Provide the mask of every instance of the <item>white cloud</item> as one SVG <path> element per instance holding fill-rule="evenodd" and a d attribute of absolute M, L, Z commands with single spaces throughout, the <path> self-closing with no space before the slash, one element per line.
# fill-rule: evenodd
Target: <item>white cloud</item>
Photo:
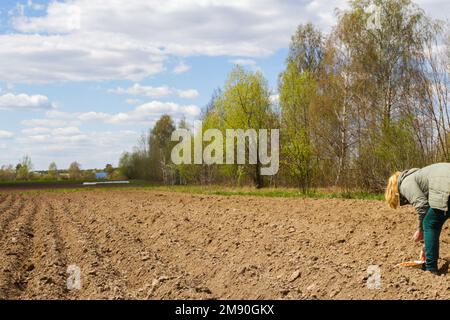
<path fill-rule="evenodd" d="M 25 154 L 29 154 L 32 158 L 33 163 L 36 169 L 46 169 L 51 161 L 56 161 L 59 168 L 67 168 L 71 162 L 76 161 L 81 162 L 83 168 L 103 168 L 107 162 L 117 162 L 121 154 L 124 150 L 128 150 L 135 144 L 140 133 L 130 130 L 121 130 L 116 132 L 106 131 L 98 131 L 82 132 L 77 130 L 67 131 L 65 135 L 60 135 L 59 130 L 64 128 L 57 128 L 55 129 L 47 128 L 47 132 L 37 133 L 30 131 L 25 133 L 21 136 L 14 140 L 14 144 L 0 146 L 4 146 L 8 149 L 8 153 L 0 153 L 0 164 L 15 163 Z"/>
<path fill-rule="evenodd" d="M 57 128 L 53 130 L 52 129 L 52 134 L 58 136 L 72 136 L 79 135 L 81 132 L 79 128 L 77 127 L 65 127 L 63 128 Z"/>
<path fill-rule="evenodd" d="M 177 95 L 181 98 L 184 98 L 191 99 L 195 98 L 199 96 L 199 92 L 197 90 L 193 89 L 189 89 L 187 90 L 176 90 Z"/>
<path fill-rule="evenodd" d="M 55 104 L 51 103 L 48 97 L 41 95 L 37 95 L 17 94 L 17 95 L 10 93 L 8 93 L 0 96 L 0 109 L 15 110 L 29 110 L 50 109 L 55 108 Z"/>
<path fill-rule="evenodd" d="M 44 120 L 48 120 L 52 127 L 59 126 L 59 123 L 63 123 L 65 127 L 69 126 L 74 127 L 78 126 L 81 122 L 86 121 L 107 120 L 111 116 L 107 113 L 93 111 L 80 113 L 72 113 L 55 110 L 45 112 L 47 119 L 35 119 L 34 121 Z"/>
<path fill-rule="evenodd" d="M 181 74 L 186 72 L 190 70 L 191 68 L 191 67 L 183 62 L 179 62 L 175 67 L 174 66 L 173 73 L 177 74 Z"/>
<path fill-rule="evenodd" d="M 76 147 L 83 147 L 85 143 L 91 143 L 95 144 L 98 141 L 104 139 L 105 132 L 83 132 L 77 127 L 64 127 L 60 128 L 36 128 L 26 129 L 22 131 L 23 135 L 15 140 L 20 144 L 43 143 L 48 143 L 45 148 L 51 147 L 59 150 L 66 149 L 70 149 Z M 133 135 L 137 133 L 133 131 L 126 130 L 122 130 L 114 133 L 110 132 L 106 132 L 107 136 L 119 137 L 119 134 Z"/>
<path fill-rule="evenodd" d="M 47 134 L 38 134 L 22 136 L 17 139 L 17 142 L 21 144 L 34 143 L 61 144 L 68 144 L 79 143 L 81 144 L 85 142 L 89 142 L 90 137 L 88 134 L 84 134 L 79 131 L 75 132 L 66 131 L 65 128 L 60 128 L 52 130 Z"/>
<path fill-rule="evenodd" d="M 27 15 L 23 8 L 17 11 L 12 18 L 12 25 L 17 32 L 0 35 L 0 72 L 3 80 L 11 83 L 70 81 L 125 79 L 139 81 L 164 70 L 164 61 L 169 57 L 183 57 L 200 55 L 252 57 L 268 55 L 288 45 L 290 38 L 299 23 L 313 21 L 323 29 L 330 29 L 329 18 L 335 6 L 342 6 L 345 0 L 320 1 L 302 0 L 279 1 L 273 0 L 241 0 L 219 1 L 215 0 L 163 1 L 128 0 L 125 6 L 122 0 L 103 1 L 97 0 L 50 1 L 43 16 Z M 172 71 L 185 72 L 189 68 L 182 62 Z M 312 10 L 307 7 L 311 2 L 319 4 Z"/>
<path fill-rule="evenodd" d="M 78 139 L 83 136 L 81 131 L 78 127 L 72 126 L 70 127 L 62 127 L 54 128 L 42 127 L 38 127 L 23 129 L 22 132 L 23 135 L 28 138 L 34 140 L 44 141 L 50 138 L 55 138 L 60 140 L 58 141 L 72 139 Z"/>
<path fill-rule="evenodd" d="M 109 90 L 109 92 L 121 94 L 138 95 L 143 95 L 148 96 L 154 98 L 161 98 L 173 95 L 176 95 L 181 98 L 196 98 L 199 94 L 197 90 L 193 89 L 183 90 L 172 88 L 165 86 L 154 87 L 150 86 L 143 86 L 137 83 L 132 86 L 128 88 L 122 88 L 120 87 L 115 89 Z"/>
<path fill-rule="evenodd" d="M 30 127 L 61 127 L 73 125 L 77 125 L 80 123 L 76 121 L 69 121 L 61 119 L 48 118 L 44 118 L 42 119 L 32 119 L 22 120 L 21 123 L 22 125 Z"/>
<path fill-rule="evenodd" d="M 200 108 L 194 105 L 181 105 L 169 102 L 168 103 L 156 101 L 152 101 L 152 102 L 141 105 L 128 112 L 118 113 L 113 115 L 106 121 L 109 123 L 116 124 L 145 122 L 154 124 L 162 115 L 167 114 L 175 118 L 178 116 L 185 116 L 190 119 L 197 117 L 200 113 Z"/>
<path fill-rule="evenodd" d="M 0 71 L 3 80 L 12 83 L 46 83 L 60 81 L 83 81 L 87 80 L 96 81 L 114 79 L 126 79 L 134 81 L 138 81 L 150 75 L 156 74 L 164 70 L 163 64 L 164 58 L 159 49 L 130 39 L 123 35 L 86 32 L 88 33 L 76 33 L 67 35 L 11 34 L 0 35 Z"/>
<path fill-rule="evenodd" d="M 0 130 L 0 139 L 4 139 L 11 138 L 15 135 L 11 132 L 3 130 Z"/>
<path fill-rule="evenodd" d="M 113 113 L 95 112 L 95 111 L 80 113 L 72 113 L 57 111 L 50 111 L 46 112 L 46 118 L 23 120 L 21 123 L 26 126 L 35 128 L 28 129 L 24 129 L 22 133 L 40 135 L 49 133 L 56 134 L 56 130 L 63 130 L 61 129 L 45 130 L 44 127 L 60 128 L 64 128 L 71 133 L 77 133 L 79 128 L 76 128 L 84 122 L 95 121 L 100 121 L 109 124 L 142 124 L 153 125 L 162 115 L 167 114 L 176 119 L 184 117 L 188 119 L 194 119 L 200 115 L 201 109 L 195 105 L 183 105 L 171 102 L 152 101 L 148 103 L 142 104 L 127 112 Z M 57 131 L 62 134 L 64 131 Z"/>
<path fill-rule="evenodd" d="M 165 86 L 156 87 L 146 86 L 141 86 L 141 85 L 137 83 L 132 86 L 133 87 L 126 88 L 122 88 L 120 87 L 116 89 L 109 90 L 109 92 L 117 93 L 119 94 L 140 95 L 144 95 L 155 98 L 159 98 L 170 95 L 172 91 L 169 87 Z"/>
<path fill-rule="evenodd" d="M 34 127 L 36 128 L 31 128 L 23 129 L 22 132 L 23 134 L 28 135 L 36 135 L 47 134 L 51 132 L 51 129 L 43 127 Z"/>
<path fill-rule="evenodd" d="M 12 22 L 15 29 L 24 32 L 35 33 L 41 31 L 49 31 L 53 33 L 68 33 L 74 31 L 79 30 L 81 26 L 81 7 L 70 3 L 56 2 L 57 1 L 50 3 L 47 9 L 47 16 L 39 17 L 29 17 L 22 15 L 17 16 L 12 19 Z M 32 6 L 33 4 L 29 2 L 28 4 Z"/>
<path fill-rule="evenodd" d="M 66 112 L 65 112 L 58 110 L 50 110 L 45 113 L 48 118 L 51 118 L 56 119 L 56 118 L 60 119 L 73 120 L 72 116 Z"/>
<path fill-rule="evenodd" d="M 95 112 L 94 111 L 90 112 L 82 113 L 74 116 L 80 120 L 83 121 L 89 121 L 102 120 L 104 121 L 110 118 L 110 115 L 106 113 L 100 112 Z"/>

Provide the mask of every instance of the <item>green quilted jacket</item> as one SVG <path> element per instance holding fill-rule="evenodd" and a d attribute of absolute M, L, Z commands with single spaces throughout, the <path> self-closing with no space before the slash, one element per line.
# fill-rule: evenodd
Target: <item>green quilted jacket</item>
<path fill-rule="evenodd" d="M 419 169 L 416 168 L 404 171 L 401 174 L 398 181 L 398 187 L 400 195 L 400 206 L 408 204 L 412 204 L 416 210 L 419 216 L 419 228 L 423 230 L 423 220 L 430 207 L 436 209 L 444 211 L 448 211 L 448 205 L 450 193 L 450 163 L 438 163 Z"/>

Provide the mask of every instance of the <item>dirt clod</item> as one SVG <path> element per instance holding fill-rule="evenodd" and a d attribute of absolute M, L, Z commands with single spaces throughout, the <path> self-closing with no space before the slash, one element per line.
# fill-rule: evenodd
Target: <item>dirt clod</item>
<path fill-rule="evenodd" d="M 289 282 L 292 282 L 299 278 L 301 274 L 300 270 L 297 270 L 293 272 L 289 279 Z"/>

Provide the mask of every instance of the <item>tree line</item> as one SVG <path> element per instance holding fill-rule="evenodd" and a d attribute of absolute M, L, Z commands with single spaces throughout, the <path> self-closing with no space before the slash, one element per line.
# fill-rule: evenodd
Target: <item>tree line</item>
<path fill-rule="evenodd" d="M 394 171 L 450 160 L 449 110 L 450 39 L 447 24 L 431 18 L 419 7 L 409 0 L 352 0 L 349 10 L 337 11 L 337 24 L 326 35 L 311 23 L 300 25 L 292 36 L 284 68 L 278 78 L 277 95 L 274 95 L 262 73 L 234 65 L 222 87 L 216 90 L 200 116 L 203 123 L 203 130 L 216 129 L 223 133 L 228 129 L 280 129 L 280 168 L 276 176 L 261 176 L 261 164 L 228 165 L 188 164 L 175 165 L 171 161 L 171 152 L 176 142 L 171 141 L 172 132 L 178 128 L 190 130 L 193 140 L 200 135 L 185 119 L 177 123 L 168 115 L 163 115 L 148 133 L 143 134 L 132 151 L 123 153 L 117 171 L 111 166 L 106 168 L 114 178 L 142 179 L 163 184 L 213 184 L 297 187 L 304 192 L 321 187 L 337 187 L 346 190 L 380 191 L 384 186 L 386 177 Z M 27 156 L 16 166 L 4 166 L 0 168 L 0 180 L 27 180 L 38 177 L 44 179 L 92 179 L 94 171 L 84 171 L 76 161 L 63 173 L 53 162 L 46 173 L 32 172 L 31 160 Z"/>
<path fill-rule="evenodd" d="M 33 170 L 33 164 L 30 156 L 26 155 L 22 159 L 16 166 L 11 165 L 4 165 L 0 167 L 0 182 L 25 181 L 60 181 L 64 180 L 83 181 L 95 180 L 96 178 L 95 174 L 98 170 L 94 169 L 82 170 L 81 164 L 75 161 L 70 164 L 68 169 L 60 170 L 55 162 L 51 162 L 49 165 L 48 170 L 37 171 Z M 113 180 L 117 180 L 126 179 L 121 174 L 119 169 L 113 167 L 112 164 L 107 164 L 103 170 L 109 176 L 106 178 Z"/>
<path fill-rule="evenodd" d="M 123 175 L 129 178 L 139 178 L 166 184 L 201 184 L 222 183 L 236 185 L 252 183 L 256 186 L 294 186 L 306 192 L 312 188 L 335 186 L 347 190 L 354 189 L 377 191 L 384 187 L 386 177 L 394 171 L 450 160 L 449 125 L 449 96 L 450 40 L 446 24 L 428 17 L 423 10 L 409 0 L 356 0 L 350 2 L 350 10 L 337 12 L 337 23 L 329 34 L 322 33 L 311 23 L 300 25 L 292 37 L 284 70 L 278 78 L 278 101 L 273 101 L 267 81 L 261 72 L 248 70 L 238 66 L 234 66 L 222 88 L 216 90 L 201 116 L 204 128 L 216 128 L 222 131 L 228 128 L 255 129 L 280 128 L 280 170 L 275 177 L 261 177 L 259 165 L 175 165 L 170 161 L 171 133 L 177 128 L 190 128 L 184 119 L 176 125 L 169 115 L 162 116 L 148 134 L 142 136 L 137 147 L 131 152 L 123 153 L 119 166 Z"/>

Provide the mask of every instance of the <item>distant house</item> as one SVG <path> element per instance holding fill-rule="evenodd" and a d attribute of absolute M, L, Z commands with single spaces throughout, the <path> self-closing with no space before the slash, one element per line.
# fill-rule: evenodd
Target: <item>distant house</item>
<path fill-rule="evenodd" d="M 108 178 L 108 173 L 104 172 L 96 172 L 95 175 L 96 179 L 99 180 L 103 180 Z"/>

